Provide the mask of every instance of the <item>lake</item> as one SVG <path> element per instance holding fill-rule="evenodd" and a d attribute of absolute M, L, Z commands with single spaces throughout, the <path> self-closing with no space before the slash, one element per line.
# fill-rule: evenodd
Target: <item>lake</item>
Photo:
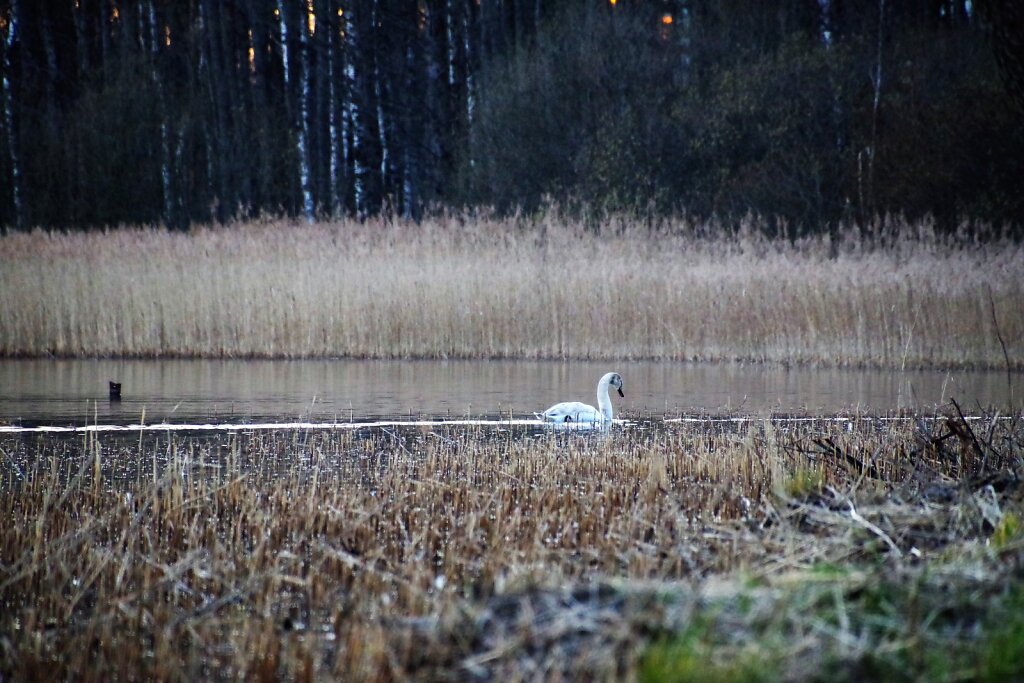
<path fill-rule="evenodd" d="M 753 364 L 711 364 L 671 362 L 429 361 L 283 360 L 0 360 L 0 424 L 19 425 L 137 424 L 145 411 L 145 422 L 364 421 L 379 419 L 528 417 L 561 399 L 595 403 L 596 382 L 603 373 L 613 369 L 623 374 L 626 399 L 613 398 L 617 413 L 734 415 L 867 413 L 882 414 L 905 410 L 930 411 L 954 398 L 971 413 L 992 406 L 1006 411 L 1009 399 L 1007 375 L 1000 371 L 906 371 L 796 367 Z M 122 401 L 108 401 L 109 380 L 122 382 Z M 1024 386 L 1022 373 L 1014 373 L 1013 382 Z"/>

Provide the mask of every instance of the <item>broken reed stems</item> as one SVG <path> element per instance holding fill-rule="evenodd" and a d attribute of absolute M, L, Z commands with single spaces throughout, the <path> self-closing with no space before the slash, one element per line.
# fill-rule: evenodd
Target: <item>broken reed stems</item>
<path fill-rule="evenodd" d="M 683 223 L 652 232 L 640 224 L 609 221 L 597 233 L 570 221 L 546 217 L 532 224 L 488 219 L 434 218 L 417 225 L 384 221 L 322 223 L 311 226 L 272 221 L 196 230 L 185 234 L 136 228 L 89 234 L 36 233 L 0 235 L 0 355 L 423 358 L 555 358 L 733 360 L 909 367 L 928 365 L 1022 368 L 1024 359 L 1024 246 L 1003 239 L 983 244 L 937 236 L 924 223 L 889 226 L 888 240 L 851 230 L 836 237 L 790 241 L 761 238 L 755 221 L 746 221 L 732 235 L 716 237 L 710 227 Z"/>
<path fill-rule="evenodd" d="M 707 424 L 660 424 L 654 429 L 615 430 L 609 436 L 504 434 L 460 427 L 398 432 L 261 432 L 212 437 L 156 436 L 139 451 L 132 437 L 97 436 L 103 451 L 102 482 L 92 482 L 91 444 L 53 437 L 2 443 L 23 474 L 0 498 L 0 554 L 0 631 L 7 649 L 0 671 L 17 679 L 41 675 L 94 678 L 288 677 L 340 675 L 350 680 L 395 680 L 429 669 L 448 679 L 471 671 L 493 674 L 537 646 L 567 666 L 563 648 L 597 657 L 599 670 L 619 653 L 628 668 L 640 630 L 616 625 L 641 586 L 656 586 L 631 618 L 651 625 L 666 605 L 654 598 L 675 582 L 746 573 L 768 579 L 829 562 L 891 563 L 941 561 L 1003 527 L 1008 544 L 1017 542 L 1008 520 L 1022 513 L 1018 477 L 1022 468 L 1017 420 L 988 421 L 967 431 L 962 417 L 952 413 L 925 432 L 912 421 L 756 422 L 739 430 Z M 588 633 L 612 638 L 614 647 L 584 648 Z M 525 593 L 542 612 L 531 612 L 517 596 Z M 151 458 L 158 461 L 157 479 L 148 477 Z M 578 630 L 560 618 L 583 619 Z"/>

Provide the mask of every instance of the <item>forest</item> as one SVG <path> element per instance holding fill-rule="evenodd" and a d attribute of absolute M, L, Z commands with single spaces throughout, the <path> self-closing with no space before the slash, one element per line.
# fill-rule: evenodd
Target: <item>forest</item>
<path fill-rule="evenodd" d="M 790 0 L 774 3 L 740 0 L 0 0 L 0 229 L 88 229 L 130 224 L 176 228 L 269 216 L 319 220 L 392 215 L 414 220 L 442 211 L 474 211 L 527 216 L 551 206 L 579 216 L 735 218 L 754 215 L 796 234 L 821 232 L 887 215 L 934 222 L 939 231 L 980 224 L 1019 234 L 1024 222 L 1024 5 L 1013 0 Z"/>

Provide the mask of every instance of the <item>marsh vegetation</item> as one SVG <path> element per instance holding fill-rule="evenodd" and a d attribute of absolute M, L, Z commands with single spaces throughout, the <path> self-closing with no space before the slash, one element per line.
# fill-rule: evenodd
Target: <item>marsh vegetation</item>
<path fill-rule="evenodd" d="M 377 425 L 373 427 L 182 432 L 0 432 L 0 679 L 495 680 L 997 679 L 1021 674 L 1024 517 L 1022 426 L 1010 389 L 1009 414 L 964 416 L 955 404 L 942 414 L 713 420 L 632 414 L 606 434 L 552 433 L 527 425 Z M 681 222 L 656 226 L 610 221 L 596 226 L 542 215 L 521 221 L 440 217 L 417 224 L 379 220 L 298 225 L 270 221 L 177 233 L 137 228 L 90 234 L 23 233 L 0 235 L 0 355 L 33 357 L 388 358 L 741 360 L 838 366 L 999 368 L 1011 387 L 1024 355 L 1024 258 L 1016 241 L 936 235 L 927 224 L 884 224 L 798 240 L 772 238 L 753 220 L 730 227 Z"/>
<path fill-rule="evenodd" d="M 528 221 L 462 217 L 435 218 L 419 224 L 381 220 L 296 225 L 272 221 L 180 232 L 130 228 L 102 233 L 17 233 L 0 236 L 0 356 L 461 358 L 741 360 L 850 366 L 1020 368 L 1024 352 L 1024 259 L 1018 241 L 937 235 L 928 224 L 885 223 L 796 241 L 766 237 L 765 227 L 752 219 L 732 226 L 678 222 L 652 227 L 635 222 L 610 221 L 594 226 L 551 215 Z"/>
<path fill-rule="evenodd" d="M 494 680 L 622 679 L 665 680 L 839 679 L 945 680 L 1021 675 L 1024 624 L 1021 620 L 1024 503 L 1021 419 L 992 416 L 964 419 L 953 406 L 947 414 L 911 419 L 866 418 L 723 421 L 634 420 L 604 436 L 458 426 L 332 431 L 281 431 L 202 435 L 4 435 L 0 509 L 0 676 L 17 680 L 197 679 Z"/>

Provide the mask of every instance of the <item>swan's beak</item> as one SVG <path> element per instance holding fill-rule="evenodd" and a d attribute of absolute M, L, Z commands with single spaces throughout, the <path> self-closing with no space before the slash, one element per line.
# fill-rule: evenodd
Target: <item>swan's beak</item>
<path fill-rule="evenodd" d="M 617 388 L 617 389 L 619 396 L 624 398 L 624 394 L 621 387 Z"/>

